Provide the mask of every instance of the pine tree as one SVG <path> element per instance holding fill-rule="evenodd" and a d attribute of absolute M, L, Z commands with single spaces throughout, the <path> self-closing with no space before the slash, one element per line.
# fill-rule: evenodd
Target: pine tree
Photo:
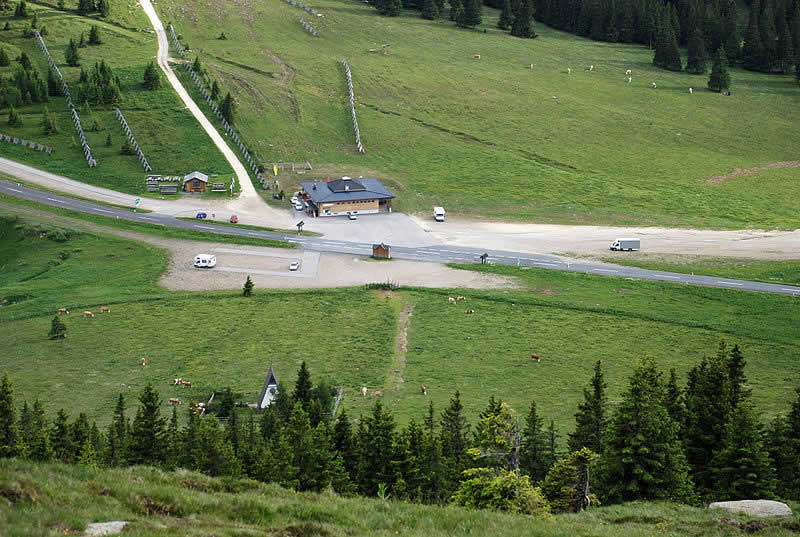
<path fill-rule="evenodd" d="M 243 287 L 243 296 L 245 297 L 249 297 L 252 295 L 252 291 L 254 287 L 254 285 L 249 275 L 248 275 L 245 283 Z"/>
<path fill-rule="evenodd" d="M 519 431 L 516 425 L 516 415 L 505 402 L 497 400 L 492 396 L 486 409 L 482 411 L 475 429 L 473 447 L 467 450 L 479 466 L 515 470 L 519 470 Z"/>
<path fill-rule="evenodd" d="M 165 441 L 166 435 L 165 420 L 161 417 L 160 406 L 161 398 L 149 382 L 139 396 L 140 405 L 134 418 L 131 432 L 130 443 L 129 461 L 134 464 L 159 464 L 165 461 Z"/>
<path fill-rule="evenodd" d="M 136 150 L 129 138 L 125 138 L 121 147 L 120 154 L 123 155 L 137 155 Z"/>
<path fill-rule="evenodd" d="M 51 340 L 60 339 L 65 339 L 66 327 L 57 314 L 51 321 L 51 328 L 48 334 L 48 338 Z M 51 132 L 55 132 L 55 126 L 49 116 L 49 112 L 45 106 L 43 117 L 43 125 L 45 134 L 50 134 Z M 48 130 L 48 128 L 52 128 L 52 130 Z"/>
<path fill-rule="evenodd" d="M 21 127 L 23 124 L 23 120 L 21 115 L 16 110 L 12 104 L 9 108 L 8 120 L 7 124 L 11 127 Z"/>
<path fill-rule="evenodd" d="M 358 483 L 361 494 L 368 496 L 376 496 L 381 485 L 389 487 L 392 483 L 392 473 L 391 460 L 394 437 L 394 421 L 390 413 L 383 406 L 379 399 L 373 407 L 371 415 L 363 420 L 365 426 L 362 431 L 360 427 L 358 436 L 359 450 Z"/>
<path fill-rule="evenodd" d="M 219 108 L 220 113 L 222 114 L 223 118 L 227 120 L 229 124 L 233 124 L 233 120 L 235 112 L 235 108 L 233 100 L 231 96 L 230 92 L 228 92 Z"/>
<path fill-rule="evenodd" d="M 460 12 L 460 17 L 456 19 L 456 23 L 460 26 L 473 28 L 481 23 L 482 19 L 482 5 L 480 0 L 462 0 L 463 6 L 463 11 Z"/>
<path fill-rule="evenodd" d="M 730 384 L 730 406 L 733 411 L 739 403 L 749 398 L 750 394 L 750 390 L 745 387 L 747 380 L 744 371 L 746 364 L 742 353 L 737 343 L 728 353 L 723 341 L 720 346 L 721 352 L 724 350 L 727 357 L 728 373 Z"/>
<path fill-rule="evenodd" d="M 106 450 L 107 456 L 107 464 L 111 466 L 121 466 L 125 465 L 127 460 L 128 442 L 129 423 L 125 415 L 125 404 L 123 395 L 120 392 L 111 423 L 108 427 L 108 432 L 106 436 L 108 445 Z"/>
<path fill-rule="evenodd" d="M 198 76 L 202 74 L 204 70 L 199 57 L 200 56 L 196 56 L 194 61 L 192 65 L 192 68 L 194 71 Z"/>
<path fill-rule="evenodd" d="M 77 47 L 80 48 L 85 48 L 87 45 L 85 32 L 81 32 L 79 41 L 78 42 Z"/>
<path fill-rule="evenodd" d="M 767 447 L 774 465 L 778 479 L 777 484 L 777 492 L 782 497 L 796 500 L 800 497 L 800 388 L 796 388 L 796 397 L 787 416 L 778 416 L 774 421 L 767 436 Z"/>
<path fill-rule="evenodd" d="M 464 414 L 464 410 L 460 398 L 460 394 L 457 390 L 450 400 L 449 406 L 442 413 L 440 419 L 440 429 L 441 451 L 443 468 L 442 475 L 444 489 L 450 493 L 455 490 L 458 482 L 461 478 L 461 473 L 468 465 L 467 448 L 467 440 L 470 427 Z"/>
<path fill-rule="evenodd" d="M 761 60 L 760 70 L 763 72 L 770 72 L 774 70 L 777 56 L 777 40 L 778 36 L 775 26 L 775 17 L 770 0 L 765 0 L 763 12 L 759 18 L 759 27 L 762 44 L 764 48 L 764 54 Z"/>
<path fill-rule="evenodd" d="M 355 480 L 356 461 L 357 457 L 356 448 L 348 417 L 345 409 L 343 407 L 333 429 L 333 450 L 340 456 L 346 471 L 350 477 L 350 480 Z"/>
<path fill-rule="evenodd" d="M 14 14 L 14 18 L 28 18 L 27 5 L 25 0 L 20 0 L 15 9 Z"/>
<path fill-rule="evenodd" d="M 59 96 L 61 93 L 61 88 L 59 82 L 56 77 L 52 70 L 48 70 L 48 81 L 47 79 L 48 94 L 51 96 Z"/>
<path fill-rule="evenodd" d="M 743 65 L 746 69 L 755 70 L 759 70 L 764 63 L 765 51 L 762 39 L 759 21 L 760 11 L 760 0 L 753 0 L 750 10 L 748 26 L 744 39 L 744 44 L 742 50 L 742 59 Z M 713 91 L 723 91 L 721 90 L 715 90 L 709 86 Z"/>
<path fill-rule="evenodd" d="M 216 79 L 215 79 L 212 84 L 211 89 L 211 94 L 210 94 L 212 101 L 216 102 L 219 98 L 220 92 L 220 88 Z"/>
<path fill-rule="evenodd" d="M 435 0 L 423 0 L 421 12 L 421 17 L 428 20 L 437 20 L 439 17 L 439 10 Z"/>
<path fill-rule="evenodd" d="M 565 512 L 578 512 L 587 508 L 595 500 L 590 487 L 594 465 L 600 456 L 585 447 L 580 450 L 574 452 L 568 457 L 557 461 L 547 475 L 542 485 L 542 490 L 553 511 L 558 513 Z"/>
<path fill-rule="evenodd" d="M 522 432 L 522 446 L 520 452 L 520 467 L 526 474 L 530 476 L 533 482 L 539 482 L 546 476 L 549 469 L 547 465 L 546 446 L 547 444 L 545 435 L 543 418 L 538 416 L 535 400 L 532 400 L 530 408 L 525 420 L 525 426 Z"/>
<path fill-rule="evenodd" d="M 635 368 L 630 380 L 630 386 L 623 396 L 622 402 L 617 406 L 609 425 L 609 431 L 601 465 L 604 494 L 609 501 L 650 500 L 670 499 L 682 502 L 690 499 L 692 487 L 687 465 L 678 436 L 678 426 L 669 416 L 663 404 L 663 388 L 655 360 L 650 357 L 644 357 Z"/>
<path fill-rule="evenodd" d="M 52 447 L 54 457 L 57 461 L 65 463 L 70 463 L 74 462 L 75 447 L 72 442 L 73 436 L 69 426 L 68 417 L 63 408 L 58 411 L 50 433 L 50 443 Z"/>
<path fill-rule="evenodd" d="M 310 407 L 311 399 L 311 394 L 313 386 L 305 361 L 303 361 L 300 367 L 292 396 L 293 403 L 301 403 L 306 413 Z"/>
<path fill-rule="evenodd" d="M 745 400 L 736 406 L 726 427 L 725 438 L 712 462 L 713 484 L 709 498 L 719 500 L 731 500 L 772 497 L 775 485 L 775 475 L 767 452 L 762 441 L 762 429 L 751 403 Z"/>
<path fill-rule="evenodd" d="M 97 0 L 97 11 L 99 12 L 100 16 L 104 18 L 109 16 L 110 10 L 110 0 Z"/>
<path fill-rule="evenodd" d="M 11 62 L 9 57 L 7 53 L 3 47 L 0 47 L 0 67 L 2 67 L 9 66 Z"/>
<path fill-rule="evenodd" d="M 680 437 L 683 438 L 686 419 L 686 411 L 683 399 L 683 394 L 677 382 L 677 376 L 675 368 L 670 368 L 670 376 L 666 386 L 664 404 L 670 417 L 679 425 Z"/>
<path fill-rule="evenodd" d="M 688 56 L 686 68 L 686 72 L 693 74 L 704 74 L 706 71 L 706 64 L 707 54 L 703 37 L 699 29 L 695 29 L 690 36 L 688 44 Z"/>
<path fill-rule="evenodd" d="M 65 60 L 67 65 L 75 67 L 80 65 L 80 58 L 78 52 L 77 46 L 71 37 L 65 50 Z"/>
<path fill-rule="evenodd" d="M 23 51 L 17 59 L 17 60 L 25 71 L 30 71 L 32 68 L 32 64 L 30 59 L 28 55 Z"/>
<path fill-rule="evenodd" d="M 574 452 L 586 447 L 596 453 L 602 453 L 603 447 L 603 440 L 607 423 L 605 415 L 605 408 L 607 404 L 605 393 L 606 385 L 604 381 L 600 360 L 594 366 L 594 375 L 590 383 L 592 389 L 584 388 L 584 401 L 578 406 L 578 411 L 575 415 L 576 423 L 576 431 L 568 435 L 568 447 L 570 452 Z"/>
<path fill-rule="evenodd" d="M 522 38 L 536 38 L 533 19 L 534 15 L 533 0 L 512 0 L 512 10 L 514 14 L 514 19 L 511 26 L 511 35 Z"/>
<path fill-rule="evenodd" d="M 53 456 L 48 432 L 44 406 L 40 399 L 37 396 L 31 413 L 30 422 L 26 434 L 26 443 L 28 451 L 28 457 L 33 460 L 43 462 L 51 460 Z"/>
<path fill-rule="evenodd" d="M 97 25 L 93 25 L 90 30 L 88 40 L 88 45 L 98 45 L 102 44 L 98 26 Z"/>
<path fill-rule="evenodd" d="M 17 455 L 18 451 L 19 431 L 17 425 L 16 415 L 14 407 L 14 390 L 7 371 L 4 371 L 2 380 L 0 383 L 0 458 L 13 457 Z"/>
<path fill-rule="evenodd" d="M 511 8 L 511 4 L 510 0 L 503 0 L 502 9 L 498 20 L 497 27 L 503 30 L 509 30 L 511 27 L 513 16 Z"/>
<path fill-rule="evenodd" d="M 730 75 L 728 71 L 728 65 L 724 50 L 720 47 L 715 54 L 708 83 L 708 88 L 712 91 L 721 92 L 730 90 Z"/>
<path fill-rule="evenodd" d="M 177 406 L 173 404 L 170 420 L 167 429 L 167 441 L 166 468 L 173 469 L 179 466 L 181 460 L 183 448 L 182 441 L 182 437 L 179 425 L 178 418 Z"/>
<path fill-rule="evenodd" d="M 113 141 L 110 134 L 108 134 L 105 143 L 106 147 L 110 147 L 113 145 Z"/>
<path fill-rule="evenodd" d="M 656 46 L 653 61 L 654 65 L 670 70 L 679 71 L 682 69 L 680 54 L 675 32 L 673 28 L 669 14 L 665 12 L 659 25 L 656 40 Z"/>
<path fill-rule="evenodd" d="M 794 62 L 794 53 L 791 34 L 788 23 L 784 17 L 779 17 L 778 39 L 776 49 L 776 68 L 783 74 L 789 73 Z"/>
<path fill-rule="evenodd" d="M 95 6 L 94 5 L 94 0 L 78 0 L 78 13 L 81 15 L 86 15 L 94 11 Z"/>
<path fill-rule="evenodd" d="M 45 136 L 59 132 L 58 131 L 54 118 L 50 114 L 46 105 L 45 104 L 42 115 L 42 125 L 43 133 Z M 53 320 L 53 324 L 51 327 L 51 332 L 50 339 L 64 339 L 66 328 L 57 315 Z"/>
<path fill-rule="evenodd" d="M 463 5 L 462 0 L 447 0 L 450 7 L 449 12 L 449 20 L 454 21 L 458 20 L 456 18 L 459 12 L 463 10 Z"/>

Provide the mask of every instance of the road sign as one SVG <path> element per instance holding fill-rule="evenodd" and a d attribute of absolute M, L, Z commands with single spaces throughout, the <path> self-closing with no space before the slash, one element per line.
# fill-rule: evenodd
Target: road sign
<path fill-rule="evenodd" d="M 138 205 L 140 202 L 141 201 L 140 198 L 136 198 L 135 200 L 135 204 Z"/>

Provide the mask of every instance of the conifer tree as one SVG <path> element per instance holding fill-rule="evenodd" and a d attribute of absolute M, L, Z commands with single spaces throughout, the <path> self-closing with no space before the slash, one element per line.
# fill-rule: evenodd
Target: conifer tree
<path fill-rule="evenodd" d="M 0 67 L 10 66 L 10 59 L 7 53 L 3 47 L 0 47 Z"/>
<path fill-rule="evenodd" d="M 23 51 L 17 59 L 17 60 L 25 71 L 30 71 L 32 68 L 32 64 L 30 59 L 26 52 Z"/>
<path fill-rule="evenodd" d="M 440 419 L 440 428 L 441 450 L 443 469 L 442 476 L 444 489 L 450 492 L 454 491 L 461 476 L 462 471 L 467 468 L 468 460 L 466 449 L 470 427 L 464 415 L 464 410 L 460 398 L 460 394 L 457 390 L 450 400 L 449 406 L 442 413 Z"/>
<path fill-rule="evenodd" d="M 526 474 L 530 476 L 533 482 L 539 482 L 546 476 L 549 469 L 546 465 L 547 461 L 546 450 L 546 440 L 544 426 L 544 420 L 538 414 L 535 400 L 532 400 L 530 408 L 525 420 L 525 426 L 522 432 L 522 447 L 520 451 L 520 467 Z"/>
<path fill-rule="evenodd" d="M 354 482 L 356 476 L 355 472 L 356 468 L 357 456 L 355 443 L 346 410 L 343 407 L 333 428 L 333 450 L 341 457 L 345 469 L 350 477 Z"/>
<path fill-rule="evenodd" d="M 744 400 L 737 405 L 726 427 L 724 440 L 712 463 L 714 485 L 710 492 L 710 497 L 717 500 L 732 500 L 773 497 L 775 477 L 768 454 L 763 445 L 761 427 L 751 403 Z"/>
<path fill-rule="evenodd" d="M 670 376 L 666 386 L 664 404 L 670 417 L 679 425 L 680 437 L 683 438 L 686 419 L 686 410 L 684 404 L 682 392 L 677 382 L 677 376 L 675 368 L 670 368 Z"/>
<path fill-rule="evenodd" d="M 97 0 L 97 11 L 99 12 L 100 16 L 104 18 L 109 16 L 110 10 L 110 0 Z"/>
<path fill-rule="evenodd" d="M 778 36 L 775 26 L 775 17 L 770 0 L 765 0 L 763 11 L 759 19 L 759 28 L 764 54 L 761 59 L 760 70 L 763 72 L 770 72 L 774 69 L 777 55 L 777 40 Z"/>
<path fill-rule="evenodd" d="M 28 18 L 27 4 L 24 0 L 20 0 L 17 5 L 14 12 L 14 18 Z"/>
<path fill-rule="evenodd" d="M 463 11 L 460 12 L 460 16 L 456 20 L 457 24 L 461 26 L 473 28 L 481 23 L 482 19 L 482 3 L 478 0 L 462 0 L 463 7 Z"/>
<path fill-rule="evenodd" d="M 776 49 L 776 68 L 783 74 L 789 73 L 794 62 L 794 53 L 791 34 L 788 23 L 784 17 L 779 17 L 778 39 Z"/>
<path fill-rule="evenodd" d="M 140 405 L 134 418 L 131 433 L 129 459 L 132 464 L 159 464 L 165 461 L 165 443 L 166 435 L 165 420 L 161 417 L 160 406 L 161 398 L 149 382 L 139 396 Z"/>
<path fill-rule="evenodd" d="M 439 10 L 435 0 L 423 0 L 422 5 L 421 13 L 421 17 L 428 20 L 437 20 L 439 17 Z"/>
<path fill-rule="evenodd" d="M 373 407 L 371 415 L 364 419 L 364 429 L 360 428 L 358 437 L 360 457 L 357 474 L 360 492 L 367 496 L 377 496 L 379 485 L 392 486 L 392 475 L 391 458 L 393 449 L 394 433 L 394 421 L 390 413 L 383 406 L 379 399 Z"/>
<path fill-rule="evenodd" d="M 800 2 L 796 2 L 790 25 L 790 31 L 793 47 L 793 56 L 798 65 L 800 62 Z M 795 71 L 800 74 L 800 68 Z"/>
<path fill-rule="evenodd" d="M 691 481 L 688 475 L 688 469 L 678 436 L 678 426 L 669 416 L 663 404 L 663 388 L 660 374 L 652 357 L 644 357 L 635 368 L 630 380 L 630 386 L 623 396 L 622 402 L 617 406 L 609 425 L 609 432 L 602 462 L 603 492 L 609 501 L 650 500 L 669 499 L 686 502 L 691 496 Z"/>
<path fill-rule="evenodd" d="M 584 401 L 578 406 L 578 411 L 575 415 L 576 423 L 576 431 L 568 435 L 568 447 L 570 452 L 574 452 L 586 447 L 596 453 L 602 453 L 603 447 L 603 440 L 607 423 L 605 412 L 607 403 L 605 393 L 606 385 L 604 381 L 600 360 L 595 363 L 593 377 L 590 383 L 591 389 L 584 388 Z"/>
<path fill-rule="evenodd" d="M 80 59 L 77 46 L 71 37 L 65 50 L 65 60 L 67 65 L 75 67 L 80 65 Z"/>
<path fill-rule="evenodd" d="M 565 512 L 578 512 L 584 510 L 592 503 L 591 482 L 593 478 L 593 467 L 600 456 L 585 447 L 572 453 L 566 458 L 558 460 L 547 474 L 542 486 L 542 490 L 553 511 L 558 513 Z"/>
<path fill-rule="evenodd" d="M 536 38 L 533 20 L 534 16 L 533 0 L 512 0 L 512 9 L 514 16 L 510 32 L 512 36 L 523 38 Z"/>
<path fill-rule="evenodd" d="M 750 390 L 746 388 L 747 380 L 744 371 L 746 363 L 738 344 L 735 344 L 733 348 L 728 352 L 723 342 L 721 345 L 721 353 L 724 348 L 727 357 L 728 373 L 730 384 L 730 406 L 733 411 L 740 402 L 749 398 L 750 394 Z"/>
<path fill-rule="evenodd" d="M 52 70 L 48 70 L 48 78 L 47 83 L 49 96 L 59 96 L 61 93 L 61 88 L 59 82 L 56 77 Z"/>
<path fill-rule="evenodd" d="M 496 468 L 507 468 L 511 470 L 519 470 L 519 432 L 516 426 L 516 417 L 514 413 L 506 403 L 491 396 L 488 406 L 480 415 L 475 428 L 473 447 L 467 450 L 478 466 Z"/>
<path fill-rule="evenodd" d="M 463 5 L 462 0 L 447 0 L 450 7 L 449 12 L 449 20 L 453 21 L 457 21 L 457 16 L 461 10 L 463 12 Z"/>
<path fill-rule="evenodd" d="M 220 92 L 220 88 L 218 83 L 216 79 L 214 79 L 211 88 L 211 92 L 210 94 L 212 101 L 217 102 L 219 98 Z"/>
<path fill-rule="evenodd" d="M 686 71 L 692 74 L 704 74 L 706 71 L 706 63 L 707 53 L 705 47 L 704 39 L 699 29 L 695 28 L 690 36 L 688 44 Z"/>
<path fill-rule="evenodd" d="M 18 449 L 19 433 L 14 405 L 14 389 L 7 372 L 8 371 L 4 371 L 2 381 L 0 381 L 0 458 L 13 457 L 17 455 Z"/>
<path fill-rule="evenodd" d="M 46 105 L 45 104 L 42 115 L 42 126 L 43 134 L 46 135 L 57 133 L 58 131 L 54 118 L 50 114 Z M 66 328 L 58 317 L 57 315 L 53 322 L 56 323 L 55 319 L 58 319 L 57 323 L 61 326 L 56 327 L 56 325 L 51 326 L 51 333 L 50 339 L 63 339 Z M 60 335 L 51 335 L 54 334 L 58 334 L 60 330 Z"/>
<path fill-rule="evenodd" d="M 23 124 L 22 116 L 16 110 L 12 104 L 9 108 L 8 120 L 7 122 L 10 127 L 21 127 Z"/>
<path fill-rule="evenodd" d="M 501 12 L 498 20 L 497 27 L 503 30 L 510 30 L 513 18 L 510 0 L 503 0 Z"/>
<path fill-rule="evenodd" d="M 730 90 L 730 75 L 728 71 L 728 65 L 724 50 L 720 47 L 715 54 L 708 83 L 708 88 L 712 91 L 721 92 Z"/>
<path fill-rule="evenodd" d="M 57 314 L 51 321 L 51 328 L 48 334 L 48 338 L 51 340 L 60 339 L 65 339 L 66 327 Z M 50 123 L 49 114 L 45 106 L 43 118 L 43 123 L 45 134 L 50 134 L 50 132 L 55 132 L 55 130 L 49 132 L 47 123 Z M 55 129 L 55 126 L 51 124 L 51 128 Z"/>
<path fill-rule="evenodd" d="M 70 463 L 74 462 L 73 455 L 76 449 L 72 442 L 73 436 L 69 426 L 68 417 L 63 408 L 58 411 L 50 433 L 50 443 L 53 449 L 54 458 L 59 462 Z"/>
<path fill-rule="evenodd" d="M 589 37 L 594 40 L 603 40 L 605 37 L 605 29 L 606 15 L 600 0 L 593 0 L 591 3 L 591 16 L 589 33 Z"/>
<path fill-rule="evenodd" d="M 43 462 L 51 460 L 53 456 L 48 432 L 44 406 L 38 396 L 34 403 L 26 436 L 26 442 L 28 453 L 28 457 L 33 460 Z"/>
<path fill-rule="evenodd" d="M 125 415 L 125 404 L 123 395 L 120 393 L 118 397 L 111 424 L 108 426 L 106 455 L 107 453 L 107 464 L 111 466 L 124 466 L 127 460 L 127 448 L 129 423 Z"/>
<path fill-rule="evenodd" d="M 789 414 L 785 416 L 779 416 L 774 419 L 766 437 L 766 446 L 777 474 L 777 492 L 780 497 L 792 499 L 800 499 L 800 388 L 796 388 L 796 397 L 792 404 Z"/>
<path fill-rule="evenodd" d="M 96 25 L 92 25 L 89 33 L 88 42 L 89 45 L 99 45 L 103 43 L 100 36 L 99 27 Z"/>
<path fill-rule="evenodd" d="M 558 452 L 558 438 L 560 437 L 555 426 L 554 420 L 551 420 L 545 432 L 545 439 L 546 443 L 542 466 L 549 470 L 559 457 Z"/>
<path fill-rule="evenodd" d="M 248 275 L 245 283 L 243 287 L 243 296 L 245 297 L 249 297 L 252 295 L 252 291 L 254 287 L 254 283 L 252 281 L 250 276 Z"/>
<path fill-rule="evenodd" d="M 301 403 L 305 411 L 307 412 L 310 406 L 313 386 L 305 361 L 303 361 L 300 367 L 292 396 L 293 403 Z"/>
<path fill-rule="evenodd" d="M 375 5 L 380 15 L 393 17 L 400 15 L 403 7 L 402 0 L 375 0 Z"/>
<path fill-rule="evenodd" d="M 78 13 L 85 16 L 95 10 L 94 0 L 78 0 Z"/>
<path fill-rule="evenodd" d="M 682 69 L 680 55 L 676 37 L 669 14 L 665 11 L 660 22 L 656 39 L 656 46 L 653 61 L 654 65 L 670 70 L 679 71 Z"/>
<path fill-rule="evenodd" d="M 136 150 L 129 138 L 125 138 L 122 145 L 120 150 L 120 154 L 125 155 L 136 155 Z"/>
<path fill-rule="evenodd" d="M 233 124 L 233 120 L 235 112 L 235 108 L 233 100 L 230 93 L 231 92 L 227 92 L 225 97 L 222 103 L 219 108 L 219 110 L 222 115 L 228 122 L 228 123 Z"/>
<path fill-rule="evenodd" d="M 742 59 L 743 65 L 746 69 L 755 70 L 759 70 L 764 63 L 765 51 L 761 36 L 761 31 L 759 22 L 760 10 L 761 5 L 760 0 L 753 0 L 750 10 L 747 30 L 744 37 L 744 42 L 742 50 Z M 709 86 L 713 91 L 723 91 L 721 90 L 715 90 Z"/>

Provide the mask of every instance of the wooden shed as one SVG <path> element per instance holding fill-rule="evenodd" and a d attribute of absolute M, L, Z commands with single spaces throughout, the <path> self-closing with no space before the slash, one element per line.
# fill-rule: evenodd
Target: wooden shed
<path fill-rule="evenodd" d="M 184 176 L 183 183 L 183 190 L 187 192 L 205 192 L 208 184 L 208 176 L 198 171 L 194 171 Z"/>
<path fill-rule="evenodd" d="M 390 248 L 391 247 L 383 243 L 378 244 L 373 244 L 373 251 L 372 256 L 375 258 L 384 258 L 388 259 L 391 258 Z"/>

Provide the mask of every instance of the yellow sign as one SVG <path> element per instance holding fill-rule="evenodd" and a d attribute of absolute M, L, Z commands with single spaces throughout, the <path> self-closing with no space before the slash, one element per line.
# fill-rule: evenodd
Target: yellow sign
<path fill-rule="evenodd" d="M 277 176 L 277 165 L 273 165 L 273 171 L 275 176 Z"/>

